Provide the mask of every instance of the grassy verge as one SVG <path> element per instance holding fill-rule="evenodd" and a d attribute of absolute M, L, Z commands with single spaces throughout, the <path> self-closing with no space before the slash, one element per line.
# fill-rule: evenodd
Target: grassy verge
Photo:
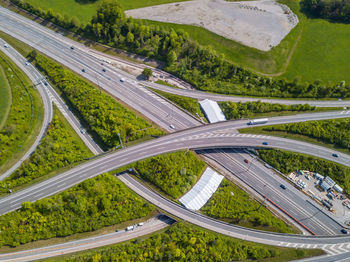
<path fill-rule="evenodd" d="M 260 204 L 249 196 L 249 195 L 232 183 L 225 179 L 209 201 L 202 207 L 201 212 L 211 217 L 222 220 L 226 222 L 246 227 L 275 232 L 288 233 L 300 233 L 297 229 L 288 225 L 280 219 L 276 217 L 264 206 Z"/>
<path fill-rule="evenodd" d="M 276 150 L 260 150 L 258 151 L 261 158 L 275 168 L 285 174 L 288 174 L 293 171 L 298 170 L 307 170 L 321 174 L 330 177 L 348 193 L 350 189 L 350 168 L 330 161 L 315 157 L 303 154 L 297 153 L 281 150 Z"/>
<path fill-rule="evenodd" d="M 11 89 L 7 80 L 6 76 L 2 67 L 0 65 L 0 95 L 1 93 L 0 102 L 0 131 L 2 128 L 7 118 L 11 105 L 12 100 Z"/>
<path fill-rule="evenodd" d="M 0 182 L 0 193 L 6 193 L 9 189 L 16 190 L 20 187 L 26 186 L 42 176 L 50 176 L 52 172 L 58 171 L 61 168 L 69 166 L 93 155 L 81 140 L 62 115 L 61 115 L 56 108 L 52 122 L 51 122 L 46 135 L 42 140 L 40 144 L 30 158 L 23 162 L 19 168 L 12 174 L 4 180 Z"/>
<path fill-rule="evenodd" d="M 119 244 L 109 246 L 81 252 L 74 254 L 50 259 L 47 261 L 95 261 L 103 257 L 103 259 L 116 261 L 120 260 L 137 261 L 143 260 L 148 261 L 171 260 L 183 261 L 191 257 L 191 261 L 245 261 L 249 260 L 270 261 L 286 261 L 324 254 L 323 250 L 311 249 L 291 249 L 264 245 L 240 240 L 221 235 L 183 222 L 176 224 L 168 229 L 155 234 L 147 238 L 140 238 Z"/>
<path fill-rule="evenodd" d="M 33 85 L 23 72 L 19 70 L 19 68 L 2 53 L 0 53 L 0 65 L 3 69 L 11 90 L 12 103 L 5 123 L 0 132 L 0 142 L 1 146 L 0 153 L 0 173 L 6 170 L 14 164 L 30 147 L 34 142 L 38 133 L 39 133 L 44 114 L 42 101 L 40 95 L 33 87 Z"/>
<path fill-rule="evenodd" d="M 162 80 L 158 80 L 154 82 L 156 83 L 167 86 L 175 88 L 179 88 L 178 87 L 167 82 Z"/>
<path fill-rule="evenodd" d="M 177 105 L 186 110 L 190 113 L 196 116 L 198 116 L 202 119 L 204 119 L 204 115 L 201 109 L 197 99 L 172 94 L 162 91 L 150 88 L 153 89 L 151 90 L 157 93 L 176 104 Z"/>
<path fill-rule="evenodd" d="M 289 124 L 285 124 L 266 126 L 259 126 L 251 128 L 243 128 L 238 131 L 242 133 L 252 133 L 257 134 L 272 135 L 286 138 L 293 139 L 315 144 L 333 149 L 348 154 L 350 149 L 350 133 L 349 135 L 350 122 L 350 118 L 342 118 L 344 119 L 339 119 L 316 121 L 311 121 Z"/>

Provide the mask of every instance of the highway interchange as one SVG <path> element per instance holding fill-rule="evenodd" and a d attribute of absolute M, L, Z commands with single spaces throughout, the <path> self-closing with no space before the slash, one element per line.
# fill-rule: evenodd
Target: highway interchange
<path fill-rule="evenodd" d="M 181 149 L 215 148 L 220 147 L 252 147 L 261 146 L 265 140 L 269 141 L 268 147 L 287 149 L 292 151 L 306 153 L 349 165 L 350 157 L 341 153 L 339 159 L 334 159 L 331 155 L 334 151 L 323 148 L 284 139 L 261 136 L 251 136 L 237 134 L 236 129 L 246 127 L 247 121 L 234 121 L 198 127 L 202 124 L 195 118 L 184 113 L 173 105 L 143 87 L 134 77 L 108 66 L 106 74 L 102 72 L 101 60 L 94 57 L 87 53 L 85 47 L 80 46 L 72 51 L 69 47 L 77 44 L 51 31 L 25 19 L 5 9 L 0 8 L 0 22 L 2 30 L 32 46 L 67 66 L 74 71 L 82 75 L 119 99 L 128 104 L 154 122 L 168 131 L 174 131 L 168 126 L 175 125 L 175 131 L 192 128 L 177 133 L 135 146 L 104 156 L 80 166 L 60 175 L 0 200 L 0 212 L 5 213 L 18 208 L 23 200 L 33 201 L 61 191 L 88 178 L 149 156 Z M 294 116 L 273 118 L 268 124 L 285 123 L 321 119 L 341 118 L 347 116 L 348 110 L 321 113 L 305 114 Z M 237 164 L 244 155 L 234 154 L 227 158 L 227 154 L 220 152 L 216 157 L 215 161 L 222 162 L 222 157 L 226 158 L 224 167 L 236 162 L 236 167 L 242 164 Z M 348 106 L 350 101 L 307 101 L 309 103 L 324 106 Z M 313 217 L 308 226 L 318 228 L 316 224 L 323 223 L 332 224 L 329 219 Z M 182 90 L 182 95 L 193 96 L 189 92 L 199 99 L 204 92 Z M 333 244 L 342 244 L 350 241 L 347 237 L 330 238 Z M 328 234 L 338 233 L 340 228 L 338 224 L 334 230 Z M 207 94 L 208 98 L 214 99 L 218 95 Z M 121 83 L 120 77 L 126 77 L 128 81 Z M 258 173 L 252 166 L 252 177 Z M 319 234 L 327 234 L 328 229 L 321 230 Z M 309 210 L 307 215 L 313 215 L 315 210 Z M 236 232 L 237 227 L 230 225 L 232 231 Z M 279 102 L 290 103 L 285 100 L 273 100 Z M 292 100 L 293 103 L 300 103 L 305 101 Z M 290 243 L 284 241 L 280 241 L 273 244 Z M 86 73 L 82 73 L 81 68 L 86 69 Z M 146 83 L 156 88 L 158 85 Z M 303 238 L 300 243 L 306 244 Z M 38 75 L 37 81 L 43 77 Z M 176 88 L 168 91 L 176 92 Z M 302 195 L 297 190 L 296 195 Z M 63 103 L 62 108 L 67 108 Z M 60 100 L 58 94 L 56 100 Z M 341 242 L 333 242 L 336 239 Z M 70 114 L 68 109 L 65 113 Z M 243 236 L 239 234 L 235 237 Z"/>

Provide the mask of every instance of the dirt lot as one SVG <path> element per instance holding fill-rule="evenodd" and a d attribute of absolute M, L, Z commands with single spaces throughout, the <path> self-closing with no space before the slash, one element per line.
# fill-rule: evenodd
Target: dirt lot
<path fill-rule="evenodd" d="M 239 42 L 245 45 L 265 51 L 270 50 L 273 46 L 277 46 L 280 42 L 298 22 L 298 18 L 287 6 L 279 4 L 272 0 L 251 1 L 237 2 L 227 2 L 223 0 L 196 0 L 186 2 L 167 4 L 131 10 L 126 12 L 127 15 L 136 18 L 181 24 L 189 24 L 203 27 L 217 34 Z"/>

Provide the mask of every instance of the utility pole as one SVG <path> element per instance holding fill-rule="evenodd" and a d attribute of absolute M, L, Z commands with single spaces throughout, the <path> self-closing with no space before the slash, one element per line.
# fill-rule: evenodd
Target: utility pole
<path fill-rule="evenodd" d="M 117 133 L 121 147 L 123 148 L 123 144 L 121 140 L 120 133 Z"/>

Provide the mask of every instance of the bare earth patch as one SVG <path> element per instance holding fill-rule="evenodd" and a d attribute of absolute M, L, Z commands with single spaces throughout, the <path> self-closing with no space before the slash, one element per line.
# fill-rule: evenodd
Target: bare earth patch
<path fill-rule="evenodd" d="M 278 45 L 283 38 L 295 27 L 298 22 L 298 18 L 287 6 L 277 3 L 273 0 L 250 1 L 238 2 L 227 2 L 223 0 L 194 0 L 186 2 L 167 4 L 137 9 L 126 11 L 126 14 L 135 18 L 152 20 L 180 24 L 186 24 L 200 26 L 206 29 L 224 37 L 263 51 L 268 51 L 273 47 Z"/>

